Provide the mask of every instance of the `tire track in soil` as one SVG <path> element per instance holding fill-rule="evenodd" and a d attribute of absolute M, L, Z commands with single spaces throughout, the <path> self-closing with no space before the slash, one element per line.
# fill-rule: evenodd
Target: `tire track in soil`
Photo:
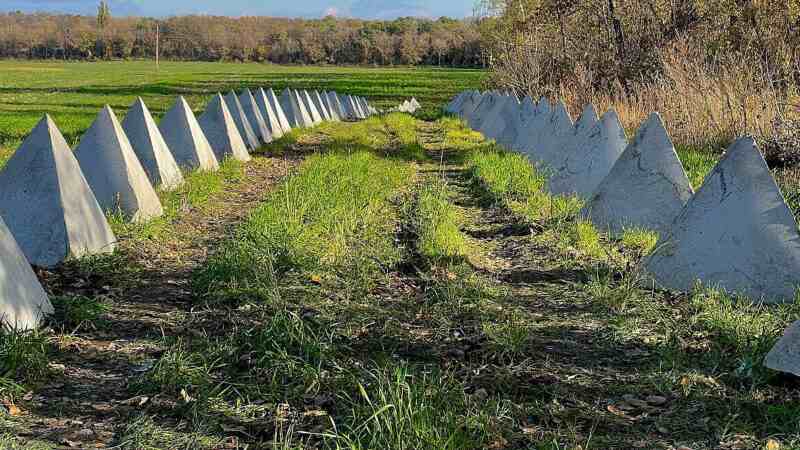
<path fill-rule="evenodd" d="M 52 271 L 39 271 L 46 290 L 56 295 L 107 296 L 111 309 L 103 317 L 108 323 L 95 329 L 80 329 L 75 334 L 55 335 L 57 351 L 50 358 L 51 377 L 18 403 L 21 411 L 10 431 L 20 439 L 46 440 L 63 448 L 100 448 L 108 446 L 128 417 L 137 411 L 140 399 L 131 399 L 127 386 L 129 381 L 147 369 L 140 361 L 157 358 L 160 352 L 155 342 L 163 336 L 179 336 L 192 332 L 175 326 L 199 304 L 193 301 L 190 285 L 191 274 L 281 180 L 292 173 L 302 160 L 297 154 L 279 158 L 254 155 L 252 161 L 243 166 L 243 179 L 227 184 L 201 208 L 184 207 L 171 227 L 172 235 L 159 242 L 121 241 L 118 246 L 121 258 L 110 271 L 120 271 L 120 265 L 130 265 L 138 269 L 132 273 L 122 272 L 122 276 L 91 275 L 83 276 L 77 268 L 67 264 Z"/>

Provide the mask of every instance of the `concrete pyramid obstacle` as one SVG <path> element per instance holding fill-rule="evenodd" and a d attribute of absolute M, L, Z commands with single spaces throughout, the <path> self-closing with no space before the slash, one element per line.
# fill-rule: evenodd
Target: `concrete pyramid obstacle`
<path fill-rule="evenodd" d="M 363 97 L 359 97 L 360 101 L 361 108 L 365 118 L 370 116 L 369 105 L 368 101 Z"/>
<path fill-rule="evenodd" d="M 313 127 L 316 123 L 314 119 L 303 98 L 303 94 L 298 90 L 292 90 L 291 93 L 294 100 L 301 115 L 303 122 L 308 127 Z"/>
<path fill-rule="evenodd" d="M 540 136 L 546 131 L 549 124 L 552 111 L 550 103 L 548 99 L 542 97 L 539 102 L 535 104 L 532 113 L 528 116 L 523 125 L 523 130 L 517 135 L 517 139 L 512 146 L 512 149 L 525 154 L 533 161 L 541 163 L 540 140 Z"/>
<path fill-rule="evenodd" d="M 300 116 L 298 107 L 294 103 L 294 96 L 287 87 L 282 93 L 279 99 L 279 102 L 287 118 L 287 120 L 292 128 L 302 127 L 305 126 L 302 117 Z"/>
<path fill-rule="evenodd" d="M 267 126 L 254 97 L 249 89 L 244 89 L 239 98 L 241 104 L 249 121 L 253 127 L 257 136 L 262 143 L 267 144 L 273 141 L 273 137 L 271 131 Z"/>
<path fill-rule="evenodd" d="M 417 100 L 415 97 L 412 97 L 411 101 L 412 107 L 413 105 L 415 109 L 417 109 L 421 107 L 421 105 Z M 518 101 L 515 97 L 515 101 L 516 99 L 518 104 Z"/>
<path fill-rule="evenodd" d="M 590 130 L 599 122 L 599 118 L 596 110 L 593 104 L 589 104 L 585 106 L 585 107 L 577 121 L 575 123 L 575 134 L 578 135 L 586 134 Z"/>
<path fill-rule="evenodd" d="M 284 133 L 283 128 L 280 122 L 277 114 L 272 107 L 263 88 L 258 88 L 254 95 L 256 103 L 258 106 L 261 114 L 271 134 L 273 140 L 278 139 L 283 136 Z"/>
<path fill-rule="evenodd" d="M 283 108 L 292 127 L 308 127 L 313 125 L 311 118 L 302 103 L 302 102 L 296 92 L 287 88 L 282 93 L 280 101 Z"/>
<path fill-rule="evenodd" d="M 636 137 L 628 146 L 614 165 L 607 177 L 603 180 L 590 200 L 585 206 L 582 214 L 590 219 L 598 228 L 609 230 L 612 234 L 619 235 L 627 228 L 641 228 L 665 234 L 673 220 L 677 217 L 693 193 L 690 183 L 661 119 L 657 113 L 653 113 L 638 131 Z"/>
<path fill-rule="evenodd" d="M 338 95 L 334 92 L 327 92 L 328 101 L 332 108 L 335 112 L 338 117 L 338 120 L 346 120 L 347 116 L 345 112 L 342 104 Z"/>
<path fill-rule="evenodd" d="M 4 328 L 16 330 L 29 330 L 37 328 L 42 318 L 53 313 L 54 311 L 48 297 L 9 229 L 0 217 L 0 320 Z"/>
<path fill-rule="evenodd" d="M 323 119 L 320 113 L 316 107 L 311 97 L 311 96 L 307 90 L 300 91 L 300 97 L 302 101 L 304 106 L 308 112 L 314 125 L 321 123 Z"/>
<path fill-rule="evenodd" d="M 231 157 L 237 160 L 245 162 L 251 159 L 244 142 L 222 96 L 218 94 L 212 98 L 207 106 L 205 112 L 199 117 L 198 122 L 213 150 L 218 161 L 223 161 L 225 157 Z"/>
<path fill-rule="evenodd" d="M 462 91 L 456 95 L 443 109 L 447 113 L 454 114 L 458 114 L 460 110 L 463 103 L 470 94 L 470 91 Z"/>
<path fill-rule="evenodd" d="M 325 106 L 330 116 L 331 120 L 336 121 L 341 121 L 341 116 L 340 112 L 338 109 L 336 104 L 332 100 L 329 92 L 325 91 L 320 94 L 321 100 Z"/>
<path fill-rule="evenodd" d="M 353 95 L 346 95 L 347 99 L 348 107 L 354 120 L 359 120 L 364 118 L 359 109 L 357 103 Z"/>
<path fill-rule="evenodd" d="M 468 123 L 472 129 L 479 130 L 482 123 L 487 117 L 489 111 L 492 109 L 499 99 L 499 95 L 494 93 L 487 93 L 482 97 L 481 101 L 467 118 Z"/>
<path fill-rule="evenodd" d="M 552 109 L 550 115 L 549 120 L 544 126 L 538 138 L 539 143 L 537 147 L 538 154 L 537 156 L 542 166 L 549 167 L 560 167 L 564 163 L 566 156 L 564 149 L 565 143 L 575 135 L 575 127 L 564 102 L 560 100 Z"/>
<path fill-rule="evenodd" d="M 345 116 L 347 120 L 355 120 L 356 116 L 354 106 L 352 103 L 352 98 L 346 95 L 337 94 L 337 98 L 338 97 L 343 109 Z"/>
<path fill-rule="evenodd" d="M 127 136 L 152 185 L 159 186 L 165 190 L 172 190 L 183 184 L 184 180 L 183 176 L 159 129 L 142 99 L 138 98 L 130 108 L 122 123 L 123 130 Z"/>
<path fill-rule="evenodd" d="M 288 120 L 285 112 L 274 91 L 270 88 L 265 91 L 269 103 L 273 110 L 276 114 L 278 121 L 283 132 L 285 134 L 291 131 L 291 126 Z"/>
<path fill-rule="evenodd" d="M 332 117 L 321 97 L 318 91 L 314 89 L 314 91 L 310 93 L 313 103 L 325 121 L 331 121 Z"/>
<path fill-rule="evenodd" d="M 766 356 L 764 360 L 764 365 L 769 368 L 777 371 L 791 374 L 795 376 L 800 376 L 800 321 L 794 321 L 785 331 L 783 335 L 773 347 Z"/>
<path fill-rule="evenodd" d="M 98 114 L 94 122 L 82 137 L 74 152 L 86 179 L 101 207 L 107 211 L 120 211 L 130 220 L 137 222 L 145 221 L 163 215 L 162 206 L 158 197 L 119 122 L 109 106 L 105 106 Z"/>
<path fill-rule="evenodd" d="M 487 138 L 498 140 L 503 134 L 510 122 L 513 122 L 513 116 L 519 112 L 519 103 L 515 97 L 501 97 L 494 108 L 488 113 L 489 117 L 484 121 L 480 130 Z M 409 108 L 413 111 L 416 109 L 411 102 L 408 102 Z"/>
<path fill-rule="evenodd" d="M 186 100 L 181 96 L 161 120 L 159 128 L 179 167 L 191 170 L 197 169 L 209 171 L 215 171 L 219 169 L 219 164 L 209 143 Z"/>
<path fill-rule="evenodd" d="M 670 289 L 690 291 L 698 279 L 706 285 L 745 295 L 752 299 L 768 302 L 794 302 L 800 269 L 800 234 L 795 220 L 753 139 L 747 136 L 735 142 L 705 180 L 703 184 L 672 223 L 669 234 L 661 240 L 656 250 L 645 263 L 646 270 L 660 286 Z"/>
<path fill-rule="evenodd" d="M 536 114 L 537 110 L 537 104 L 530 96 L 526 96 L 521 102 L 521 115 L 524 121 L 526 122 Z"/>
<path fill-rule="evenodd" d="M 593 194 L 600 183 L 606 177 L 617 160 L 627 146 L 627 141 L 624 130 L 615 111 L 610 109 L 587 135 L 575 135 L 572 145 L 566 145 L 564 162 L 560 167 L 554 168 L 555 172 L 548 184 L 551 194 L 575 194 L 588 198 Z"/>
<path fill-rule="evenodd" d="M 94 194 L 89 186 L 73 153 L 50 117 L 45 116 L 9 160 L 0 174 L 0 213 L 23 253 L 31 264 L 44 267 L 52 267 L 71 257 L 79 257 L 87 254 L 108 253 L 113 252 L 116 239 Z"/>
<path fill-rule="evenodd" d="M 260 144 L 255 132 L 251 125 L 241 104 L 238 97 L 234 91 L 230 91 L 224 98 L 227 107 L 245 144 L 249 150 L 255 150 L 259 148 Z"/>
<path fill-rule="evenodd" d="M 485 95 L 475 90 L 471 95 L 462 102 L 459 112 L 459 116 L 468 123 L 475 110 L 482 101 L 484 96 Z"/>
<path fill-rule="evenodd" d="M 358 97 L 357 100 L 358 100 L 358 104 L 362 114 L 365 118 L 369 117 L 370 113 L 369 112 L 368 103 L 365 98 L 361 97 Z"/>

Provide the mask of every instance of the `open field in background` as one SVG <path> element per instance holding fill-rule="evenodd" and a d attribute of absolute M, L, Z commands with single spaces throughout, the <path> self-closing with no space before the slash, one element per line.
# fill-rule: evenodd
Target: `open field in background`
<path fill-rule="evenodd" d="M 202 111 L 209 97 L 215 93 L 246 87 L 272 87 L 279 94 L 285 87 L 334 90 L 338 92 L 365 96 L 378 107 L 396 106 L 404 99 L 416 96 L 423 106 L 422 114 L 435 114 L 442 104 L 461 90 L 480 86 L 486 72 L 475 70 L 424 68 L 379 68 L 320 66 L 287 66 L 249 63 L 162 62 L 157 72 L 152 61 L 103 62 L 89 63 L 17 61 L 0 60 L 0 151 L 8 153 L 23 139 L 44 113 L 50 113 L 70 144 L 75 144 L 83 131 L 88 128 L 99 109 L 108 104 L 121 116 L 138 95 L 142 97 L 155 116 L 160 116 L 169 108 L 177 95 L 184 95 L 196 113 Z"/>

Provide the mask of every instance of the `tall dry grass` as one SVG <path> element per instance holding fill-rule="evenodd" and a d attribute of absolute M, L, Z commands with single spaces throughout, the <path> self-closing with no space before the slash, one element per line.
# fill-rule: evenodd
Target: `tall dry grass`
<path fill-rule="evenodd" d="M 781 84 L 779 80 L 774 80 L 756 58 L 730 57 L 724 60 L 708 61 L 703 59 L 702 53 L 684 40 L 661 52 L 663 72 L 649 80 L 631 83 L 624 87 L 619 83 L 609 89 L 598 90 L 591 72 L 579 67 L 571 78 L 563 81 L 558 91 L 559 97 L 565 100 L 573 114 L 578 115 L 585 104 L 594 103 L 600 112 L 615 107 L 628 133 L 633 133 L 652 111 L 657 111 L 661 114 L 675 143 L 680 146 L 719 151 L 739 136 L 751 134 L 763 141 L 769 140 L 783 122 L 791 118 L 796 107 L 791 104 L 796 92 L 795 86 Z"/>

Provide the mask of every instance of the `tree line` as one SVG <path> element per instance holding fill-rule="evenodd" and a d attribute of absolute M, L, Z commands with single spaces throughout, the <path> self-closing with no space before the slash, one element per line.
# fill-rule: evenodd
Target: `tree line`
<path fill-rule="evenodd" d="M 479 0 L 482 7 L 480 28 L 499 84 L 540 91 L 543 85 L 552 88 L 571 83 L 583 84 L 588 77 L 595 88 L 608 88 L 618 84 L 625 86 L 659 78 L 673 61 L 664 57 L 678 46 L 685 63 L 692 64 L 699 71 L 712 71 L 746 61 L 771 81 L 784 85 L 799 81 L 800 45 L 800 2 L 791 0 Z"/>
<path fill-rule="evenodd" d="M 380 21 L 330 17 L 315 20 L 262 17 L 177 16 L 160 20 L 138 17 L 113 17 L 106 3 L 101 1 L 97 16 L 91 16 L 14 12 L 0 15 L 0 58 L 85 60 L 141 58 L 155 58 L 157 49 L 161 58 L 178 60 L 231 61 L 318 64 L 433 65 L 467 67 L 481 67 L 486 61 L 476 23 L 470 20 L 401 18 L 390 21 Z"/>

